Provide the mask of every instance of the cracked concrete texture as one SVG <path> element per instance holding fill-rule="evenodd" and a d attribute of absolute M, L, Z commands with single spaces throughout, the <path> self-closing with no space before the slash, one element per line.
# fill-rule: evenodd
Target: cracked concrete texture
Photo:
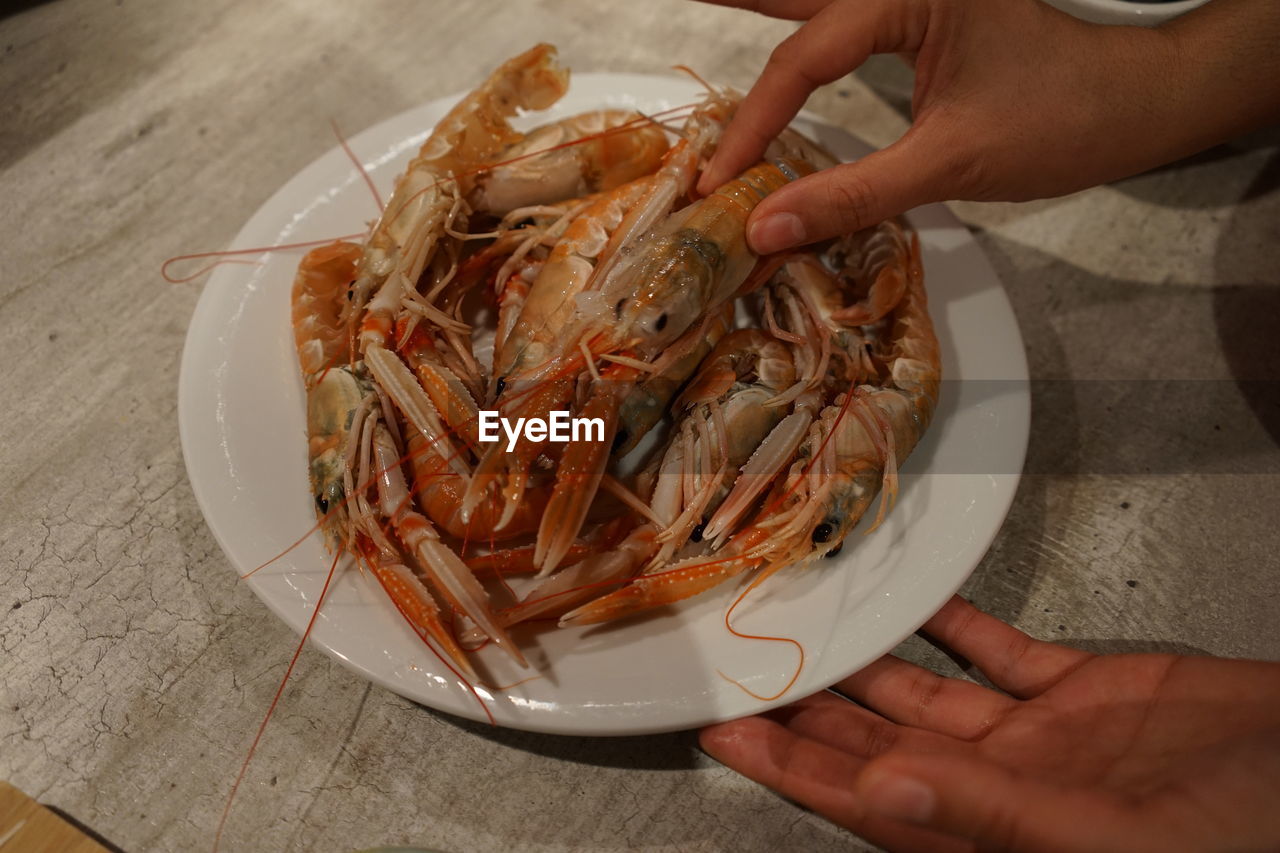
<path fill-rule="evenodd" d="M 0 447 L 0 542 L 0 775 L 129 850 L 184 850 L 207 845 L 237 770 L 296 641 L 233 576 L 198 512 L 182 465 L 175 414 L 178 355 L 200 285 L 166 285 L 156 271 L 166 256 L 221 247 L 272 191 L 332 144 L 328 118 L 353 132 L 437 95 L 470 86 L 484 69 L 537 39 L 555 40 L 576 69 L 661 72 L 681 61 L 714 78 L 745 87 L 789 24 L 677 1 L 603 5 L 577 0 L 336 4 L 63 0 L 21 10 L 0 21 L 0 155 L 4 260 L 0 286 L 0 358 L 9 375 Z M 1261 134 L 1161 171 L 1062 199 L 1019 205 L 958 205 L 1011 292 L 1037 381 L 1029 469 L 1002 533 L 965 590 L 980 604 L 1034 634 L 1102 650 L 1177 649 L 1256 657 L 1280 657 L 1280 532 L 1277 528 L 1280 352 L 1272 341 L 1280 306 L 1280 151 L 1275 134 Z M 309 651 L 301 656 L 227 826 L 228 849 L 335 849 L 411 843 L 445 849 L 859 849 L 860 841 L 704 758 L 689 734 L 610 740 L 571 739 L 489 729 L 414 706 Z M 905 128 L 903 73 L 888 59 L 817 95 L 810 107 L 882 146 Z M 952 664 L 913 639 L 900 652 L 953 673 Z"/>

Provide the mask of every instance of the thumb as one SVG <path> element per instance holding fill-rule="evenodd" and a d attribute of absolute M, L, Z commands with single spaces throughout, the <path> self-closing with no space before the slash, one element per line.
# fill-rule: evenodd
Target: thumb
<path fill-rule="evenodd" d="M 912 132 L 894 144 L 856 161 L 817 172 L 779 189 L 763 200 L 752 214 L 747 231 L 748 243 L 757 254 L 767 254 L 867 228 L 916 206 L 948 197 L 950 189 L 941 163 L 950 159 L 938 155 L 926 139 Z"/>
<path fill-rule="evenodd" d="M 1136 832 L 1131 814 L 1092 790 L 1053 786 L 1014 773 L 983 759 L 952 756 L 896 754 L 871 761 L 859 776 L 854 791 L 869 813 L 923 827 L 1000 849 L 1048 849 L 1065 850 L 1148 849 L 1155 839 Z"/>

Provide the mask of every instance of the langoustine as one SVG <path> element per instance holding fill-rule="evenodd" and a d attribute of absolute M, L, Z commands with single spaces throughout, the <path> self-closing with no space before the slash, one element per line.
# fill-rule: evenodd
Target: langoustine
<path fill-rule="evenodd" d="M 564 626 L 606 621 L 686 598 L 744 573 L 812 560 L 836 548 L 881 493 L 881 518 L 897 488 L 896 470 L 928 425 L 937 398 L 941 363 L 926 304 L 917 238 L 898 220 L 783 259 L 758 259 L 745 244 L 746 218 L 765 195 L 833 161 L 821 149 L 789 130 L 764 160 L 704 199 L 688 200 L 697 177 L 736 104 L 736 94 L 714 90 L 689 112 L 673 146 L 658 123 L 635 115 L 601 114 L 520 134 L 507 121 L 517 107 L 546 108 L 568 85 L 551 47 L 542 45 L 506 63 L 442 122 L 410 165 L 365 247 L 341 243 L 309 254 L 299 270 L 294 306 L 299 355 L 309 396 L 309 438 L 317 509 L 331 547 L 351 551 L 375 576 L 416 630 L 476 677 L 457 638 L 488 639 L 523 663 L 511 624 L 556 614 Z M 533 441 L 527 433 L 510 449 L 481 441 L 476 419 L 487 408 L 531 418 L 562 408 L 603 423 L 601 440 Z M 484 587 L 485 566 L 539 572 L 544 579 L 520 601 Z M 485 300 L 498 319 L 492 360 L 477 355 L 481 329 L 471 306 Z M 672 429 L 636 466 L 621 463 L 664 420 Z M 733 332 L 735 307 L 750 319 Z"/>

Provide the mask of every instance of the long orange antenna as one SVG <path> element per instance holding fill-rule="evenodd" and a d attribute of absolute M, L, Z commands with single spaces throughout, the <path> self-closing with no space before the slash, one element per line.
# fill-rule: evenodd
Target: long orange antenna
<path fill-rule="evenodd" d="M 176 284 L 189 282 L 222 263 L 252 263 L 254 262 L 220 260 L 203 268 L 191 275 L 181 278 L 174 278 L 168 272 L 168 268 L 173 264 L 185 261 L 209 258 L 224 258 L 314 247 L 326 245 L 331 243 L 364 238 L 364 232 L 302 242 L 241 249 L 202 252 L 176 256 L 168 259 L 161 265 L 160 272 L 163 278 L 170 283 Z"/>
<path fill-rule="evenodd" d="M 330 123 L 335 136 L 343 150 L 356 168 L 371 192 L 379 213 L 384 209 L 384 203 L 368 172 L 350 147 L 340 130 L 336 120 L 331 119 Z"/>
<path fill-rule="evenodd" d="M 218 850 L 227 818 L 231 810 L 238 789 L 245 775 L 269 721 L 272 717 L 291 674 L 308 640 L 335 573 L 341 553 L 335 555 L 306 627 L 278 688 L 261 723 L 233 784 L 216 829 L 213 847 L 214 853 Z"/>
<path fill-rule="evenodd" d="M 771 701 L 785 695 L 794 685 L 803 669 L 805 660 L 805 651 L 803 645 L 795 639 L 786 637 L 745 633 L 734 628 L 731 623 L 731 618 L 734 611 L 750 592 L 784 565 L 783 563 L 776 563 L 757 575 L 739 595 L 725 613 L 724 624 L 727 630 L 739 638 L 792 644 L 799 652 L 799 660 L 795 671 L 781 690 L 774 694 L 767 696 L 756 693 L 740 682 L 717 669 L 717 675 L 738 687 L 752 697 L 762 701 Z"/>
<path fill-rule="evenodd" d="M 714 93 L 716 91 L 715 87 L 699 74 L 689 67 L 682 64 L 672 65 L 673 70 L 679 71 L 688 75 L 710 92 Z"/>

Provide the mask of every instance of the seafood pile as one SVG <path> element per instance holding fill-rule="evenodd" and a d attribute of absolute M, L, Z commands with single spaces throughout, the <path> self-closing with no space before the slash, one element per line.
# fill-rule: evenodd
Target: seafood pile
<path fill-rule="evenodd" d="M 539 45 L 502 65 L 438 124 L 403 174 L 364 246 L 341 241 L 312 251 L 301 261 L 293 289 L 293 328 L 306 391 L 310 477 L 318 518 L 331 550 L 350 553 L 383 588 L 412 628 L 474 680 L 466 647 L 488 641 L 525 663 L 510 627 L 535 618 L 578 626 L 621 618 L 698 594 L 748 572 L 758 577 L 833 553 L 880 495 L 877 525 L 896 495 L 898 468 L 930 422 L 939 389 L 939 352 L 926 305 L 917 237 L 897 219 L 801 252 L 758 258 L 747 247 L 744 224 L 767 194 L 835 161 L 794 130 L 779 136 L 759 163 L 704 198 L 693 198 L 697 178 L 737 106 L 738 95 L 712 88 L 698 104 L 656 116 L 606 109 L 519 133 L 510 122 L 519 112 L 547 109 L 567 90 L 568 76 L 549 45 Z M 531 426 L 568 413 L 576 427 L 564 440 L 542 440 Z M 502 578 L 516 571 L 538 578 L 518 601 Z M 494 440 L 482 426 L 493 414 L 518 427 Z"/>

